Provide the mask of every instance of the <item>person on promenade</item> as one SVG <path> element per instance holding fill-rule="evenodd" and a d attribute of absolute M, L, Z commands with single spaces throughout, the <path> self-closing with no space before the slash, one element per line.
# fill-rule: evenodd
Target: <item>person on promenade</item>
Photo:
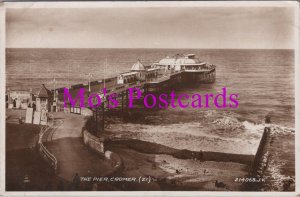
<path fill-rule="evenodd" d="M 61 179 L 58 183 L 57 188 L 58 191 L 64 191 L 64 185 L 62 180 Z"/>
<path fill-rule="evenodd" d="M 92 187 L 92 191 L 98 191 L 98 184 L 97 183 L 93 183 Z"/>
<path fill-rule="evenodd" d="M 75 190 L 78 190 L 80 185 L 80 178 L 78 174 L 79 173 L 76 173 L 73 179 L 73 186 Z"/>

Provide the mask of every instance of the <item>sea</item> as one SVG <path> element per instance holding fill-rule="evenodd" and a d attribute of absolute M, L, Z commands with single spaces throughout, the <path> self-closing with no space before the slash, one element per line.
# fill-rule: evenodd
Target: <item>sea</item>
<path fill-rule="evenodd" d="M 57 81 L 56 87 L 63 87 L 79 83 L 87 83 L 89 74 L 93 75 L 91 80 L 98 80 L 110 77 L 129 70 L 133 64 L 139 60 L 146 65 L 156 62 L 165 57 L 177 54 L 194 54 L 201 60 L 217 66 L 215 84 L 201 84 L 197 86 L 180 88 L 176 90 L 176 94 L 185 93 L 191 95 L 196 93 L 200 94 L 215 93 L 220 93 L 225 86 L 229 93 L 239 94 L 239 107 L 235 109 L 218 109 L 170 108 L 162 110 L 148 111 L 143 113 L 143 118 L 140 122 L 128 123 L 110 127 L 121 132 L 122 129 L 134 129 L 136 133 L 135 138 L 153 141 L 166 139 L 162 144 L 182 149 L 220 151 L 245 154 L 255 154 L 264 126 L 265 116 L 271 116 L 271 122 L 278 131 L 289 135 L 290 144 L 294 145 L 295 111 L 295 77 L 294 50 L 214 49 L 16 49 L 6 49 L 6 87 L 10 90 L 31 90 L 36 91 L 43 83 L 52 90 L 54 86 L 53 79 Z M 293 154 L 295 150 L 293 146 L 289 146 Z M 284 162 L 284 157 L 280 159 Z"/>
<path fill-rule="evenodd" d="M 239 116 L 241 121 L 245 120 L 252 122 L 259 123 L 263 121 L 266 115 L 271 115 L 272 121 L 277 124 L 295 128 L 294 67 L 294 50 L 260 50 L 234 49 L 230 50 L 226 49 L 222 50 L 218 49 L 7 49 L 6 62 L 6 87 L 12 90 L 37 90 L 43 83 L 52 90 L 53 86 L 53 79 L 56 78 L 56 87 L 64 87 L 70 84 L 83 83 L 87 83 L 88 79 L 88 73 L 92 74 L 92 80 L 98 80 L 112 76 L 130 70 L 131 66 L 139 59 L 146 65 L 153 63 L 158 61 L 166 56 L 172 56 L 176 54 L 182 54 L 193 53 L 202 60 L 217 66 L 216 82 L 212 85 L 206 84 L 202 84 L 197 87 L 183 89 L 179 91 L 189 94 L 198 93 L 203 94 L 220 92 L 224 86 L 229 92 L 239 94 L 239 107 L 233 113 Z M 197 118 L 193 115 L 200 110 L 187 109 L 183 112 L 179 109 L 180 113 L 185 113 L 187 121 Z"/>

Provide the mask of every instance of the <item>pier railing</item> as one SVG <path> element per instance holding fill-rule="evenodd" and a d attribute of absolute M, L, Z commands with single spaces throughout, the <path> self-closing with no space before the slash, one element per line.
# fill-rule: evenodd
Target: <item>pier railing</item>
<path fill-rule="evenodd" d="M 170 79 L 170 76 L 168 75 L 166 76 L 161 76 L 156 78 L 152 78 L 145 81 L 148 83 L 159 83 Z"/>
<path fill-rule="evenodd" d="M 189 68 L 185 68 L 184 71 L 187 72 L 200 72 L 198 71 L 203 72 L 207 72 L 211 71 L 217 67 L 214 65 L 207 65 L 203 67 L 192 68 L 194 67 Z"/>

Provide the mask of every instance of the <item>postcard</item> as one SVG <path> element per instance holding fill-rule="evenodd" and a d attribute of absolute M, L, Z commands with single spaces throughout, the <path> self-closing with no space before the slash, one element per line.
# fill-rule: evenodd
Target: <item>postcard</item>
<path fill-rule="evenodd" d="M 295 1 L 235 1 L 163 2 L 3 2 L 0 7 L 1 19 L 1 86 L 2 90 L 1 127 L 1 194 L 5 196 L 138 196 L 142 195 L 173 196 L 299 196 L 299 168 L 299 114 L 299 3 Z"/>

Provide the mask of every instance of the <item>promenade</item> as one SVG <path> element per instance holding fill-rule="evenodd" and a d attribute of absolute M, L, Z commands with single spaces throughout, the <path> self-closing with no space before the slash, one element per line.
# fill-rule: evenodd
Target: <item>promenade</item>
<path fill-rule="evenodd" d="M 94 176 L 104 176 L 110 173 L 111 168 L 109 163 L 108 163 L 99 155 L 89 150 L 87 146 L 83 142 L 82 137 L 82 128 L 84 124 L 84 116 L 61 112 L 56 112 L 58 113 L 53 113 L 54 119 L 54 124 L 50 130 L 45 134 L 43 140 L 46 147 L 49 151 L 51 153 L 56 157 L 58 165 L 57 172 L 57 176 L 69 181 L 72 181 L 76 172 L 81 176 L 90 176 L 91 174 Z"/>

